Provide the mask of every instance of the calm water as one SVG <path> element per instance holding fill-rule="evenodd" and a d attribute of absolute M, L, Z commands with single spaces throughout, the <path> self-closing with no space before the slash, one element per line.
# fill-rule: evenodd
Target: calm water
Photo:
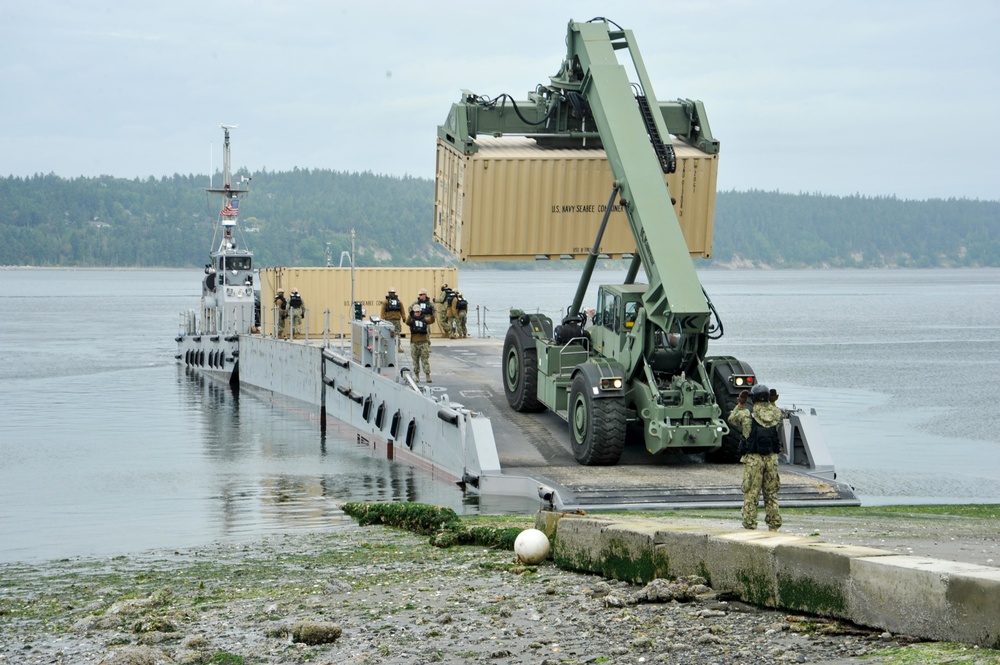
<path fill-rule="evenodd" d="M 0 560 L 25 560 L 181 546 L 272 533 L 315 530 L 344 519 L 335 504 L 347 500 L 416 500 L 448 505 L 463 513 L 479 510 L 455 489 L 414 471 L 373 458 L 334 427 L 322 438 L 313 410 L 229 391 L 175 366 L 173 339 L 180 311 L 197 305 L 200 271 L 0 270 Z M 780 390 L 783 404 L 816 407 L 839 472 L 866 503 L 1000 501 L 1000 389 L 994 378 L 1000 374 L 1000 270 L 927 271 L 710 271 L 700 275 L 723 319 L 726 335 L 712 346 L 712 354 L 736 356 L 749 362 L 767 384 Z M 504 336 L 510 306 L 557 316 L 575 293 L 577 272 L 462 272 L 459 280 L 485 335 Z M 622 272 L 598 273 L 593 283 L 620 281 Z"/>

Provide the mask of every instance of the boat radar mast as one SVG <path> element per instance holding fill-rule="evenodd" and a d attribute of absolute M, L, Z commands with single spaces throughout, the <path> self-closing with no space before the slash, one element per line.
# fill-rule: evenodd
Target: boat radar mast
<path fill-rule="evenodd" d="M 249 189 L 243 189 L 242 184 L 250 182 L 251 178 L 243 176 L 235 188 L 232 184 L 230 153 L 230 130 L 238 127 L 238 125 L 219 124 L 224 131 L 223 160 L 223 181 L 222 188 L 208 188 L 207 192 L 221 195 L 223 199 L 216 230 L 216 238 L 219 242 L 217 246 L 217 252 L 225 252 L 236 247 L 233 231 L 237 226 L 239 210 L 239 195 L 247 193 Z M 217 236 L 221 227 L 222 233 L 221 239 Z"/>

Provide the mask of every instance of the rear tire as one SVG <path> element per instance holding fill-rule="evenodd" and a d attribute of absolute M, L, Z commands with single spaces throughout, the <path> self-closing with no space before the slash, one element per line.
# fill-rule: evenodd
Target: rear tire
<path fill-rule="evenodd" d="M 534 348 L 526 348 L 521 334 L 512 327 L 508 331 L 504 345 L 502 366 L 504 391 L 509 405 L 518 412 L 536 412 L 544 410 L 545 406 L 537 399 L 537 375 L 538 371 L 537 352 Z"/>
<path fill-rule="evenodd" d="M 574 455 L 579 463 L 590 466 L 606 466 L 615 465 L 620 461 L 624 448 L 627 424 L 625 401 L 623 397 L 610 397 L 595 399 L 589 383 L 581 372 L 574 379 L 571 386 L 568 416 L 570 439 Z"/>
<path fill-rule="evenodd" d="M 742 431 L 730 424 L 730 430 L 723 438 L 721 447 L 716 451 L 706 454 L 707 461 L 715 463 L 738 463 L 742 456 L 737 450 L 742 439 Z M 721 410 L 721 418 L 728 423 L 728 417 L 737 404 L 737 396 L 731 395 L 726 385 L 713 385 L 717 402 Z M 719 383 L 718 376 L 715 383 Z"/>

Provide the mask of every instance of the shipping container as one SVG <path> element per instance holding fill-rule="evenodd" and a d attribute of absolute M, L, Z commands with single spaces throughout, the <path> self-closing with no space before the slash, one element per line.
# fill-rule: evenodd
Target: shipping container
<path fill-rule="evenodd" d="M 458 268 L 390 268 L 276 267 L 260 269 L 261 313 L 261 330 L 266 334 L 273 334 L 276 313 L 273 304 L 277 289 L 283 288 L 287 299 L 293 289 L 297 289 L 302 297 L 306 315 L 303 326 L 310 338 L 321 337 L 327 324 L 332 337 L 349 337 L 354 308 L 352 302 L 361 302 L 366 321 L 372 315 L 378 317 L 389 288 L 395 288 L 402 302 L 408 306 L 415 301 L 421 288 L 427 289 L 431 301 L 445 285 L 458 290 Z M 439 334 L 440 328 L 434 325 L 435 334 Z"/>
<path fill-rule="evenodd" d="M 530 138 L 477 139 L 478 152 L 467 156 L 439 138 L 437 150 L 434 239 L 462 261 L 482 261 L 585 258 L 592 250 L 611 192 L 614 179 L 604 149 L 553 149 L 540 147 Z M 675 139 L 677 172 L 665 176 L 691 257 L 711 257 L 717 180 L 718 158 Z M 624 211 L 615 203 L 599 252 L 613 259 L 635 252 L 635 243 Z"/>

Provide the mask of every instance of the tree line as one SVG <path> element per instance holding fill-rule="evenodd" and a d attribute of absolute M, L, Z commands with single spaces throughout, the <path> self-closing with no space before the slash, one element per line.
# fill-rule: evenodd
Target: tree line
<path fill-rule="evenodd" d="M 712 259 L 698 262 L 700 266 L 839 267 L 957 267 L 1000 266 L 1000 202 L 959 198 L 918 201 L 881 197 L 792 194 L 754 190 L 718 193 Z M 127 267 L 190 267 L 205 264 L 211 243 L 221 200 L 207 193 L 208 176 L 184 175 L 128 179 L 107 176 L 64 178 L 52 174 L 0 178 L 0 266 Z M 298 168 L 284 172 L 238 170 L 233 179 L 250 178 L 251 193 L 242 206 L 241 225 L 259 266 L 322 266 L 331 257 L 338 266 L 342 252 L 354 250 L 355 266 L 436 266 L 448 261 L 449 254 L 432 240 L 434 182 L 428 179 Z"/>

